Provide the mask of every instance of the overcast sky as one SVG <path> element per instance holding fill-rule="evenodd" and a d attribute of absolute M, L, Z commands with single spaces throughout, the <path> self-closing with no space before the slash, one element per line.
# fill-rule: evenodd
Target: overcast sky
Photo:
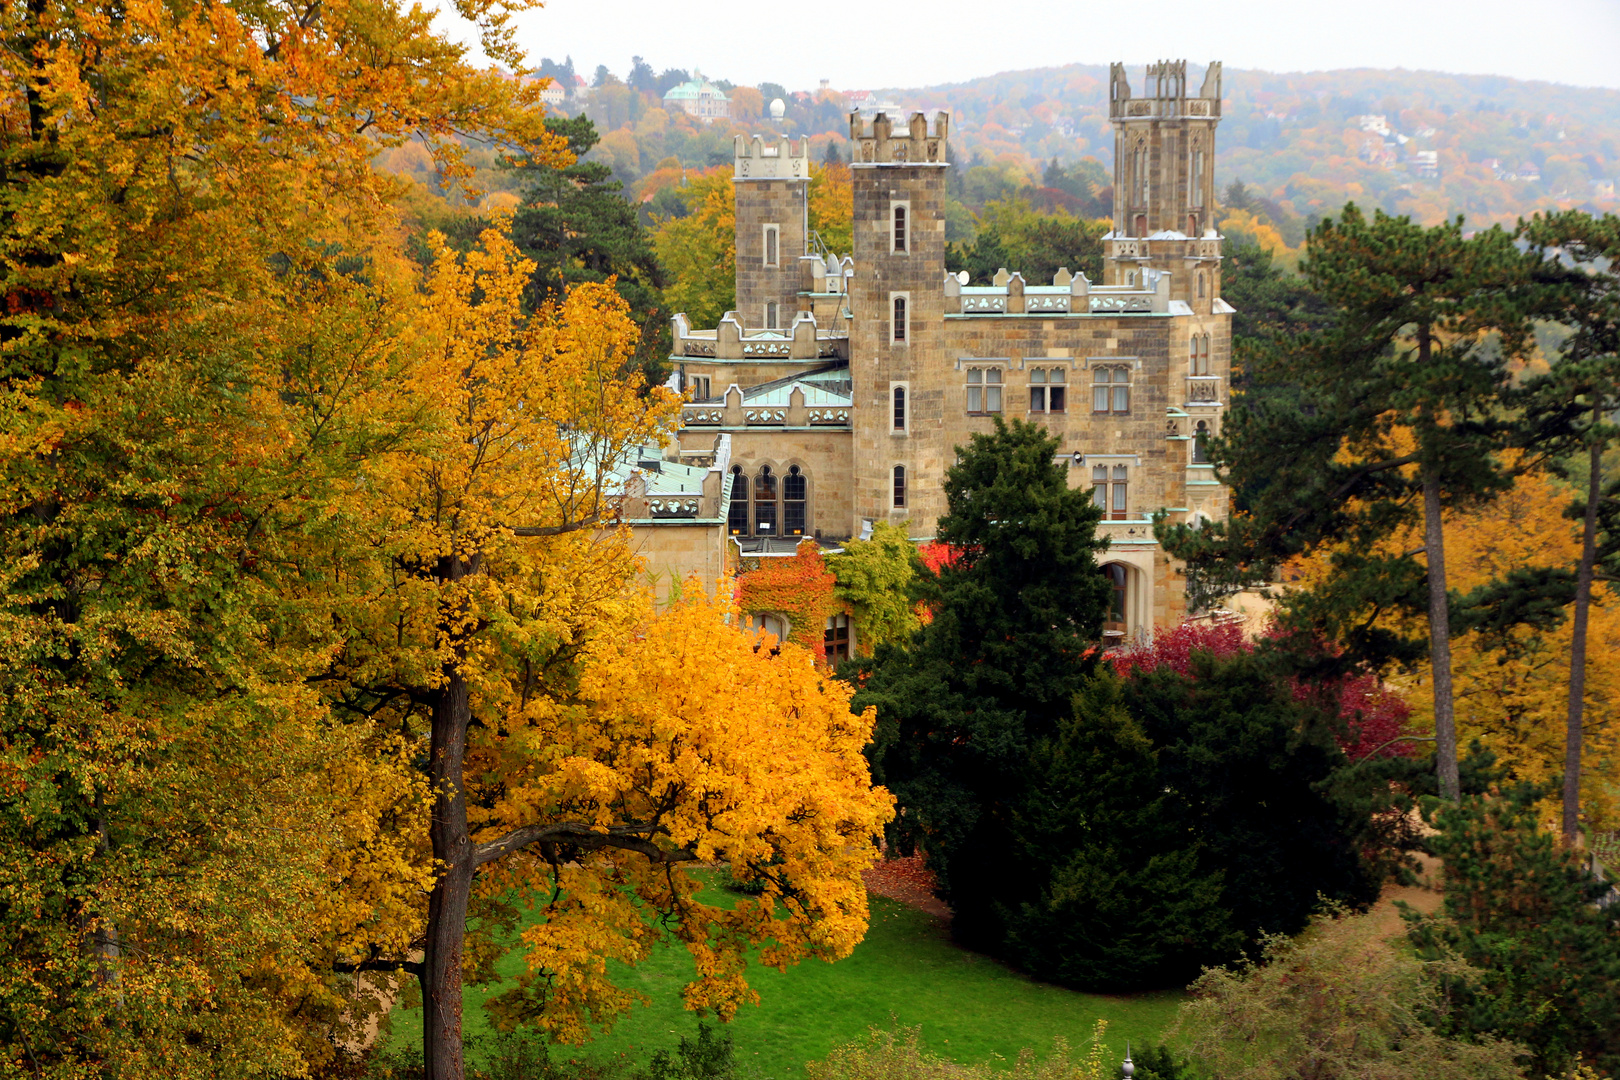
<path fill-rule="evenodd" d="M 707 74 L 744 85 L 776 80 L 791 89 L 814 88 L 823 77 L 840 89 L 919 86 L 970 79 L 1003 71 L 1068 63 L 1145 62 L 1162 56 L 1279 72 L 1362 67 L 1423 69 L 1620 88 L 1620 0 L 1337 0 L 1119 0 L 996 2 L 992 0 L 889 0 L 792 3 L 737 0 L 548 0 L 544 9 L 523 16 L 519 37 L 532 61 L 572 55 L 578 72 L 587 76 L 602 62 L 622 78 L 634 53 L 658 69 L 699 67 Z M 440 24 L 464 40 L 466 27 Z"/>

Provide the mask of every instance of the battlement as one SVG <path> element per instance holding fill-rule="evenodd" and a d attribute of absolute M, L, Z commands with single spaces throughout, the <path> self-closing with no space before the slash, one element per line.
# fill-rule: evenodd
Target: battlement
<path fill-rule="evenodd" d="M 1117 120 L 1134 119 L 1220 118 L 1221 113 L 1221 62 L 1211 62 L 1206 70 L 1204 80 L 1197 94 L 1189 96 L 1187 86 L 1187 60 L 1171 61 L 1166 60 L 1146 66 L 1142 96 L 1133 97 L 1125 65 L 1117 62 L 1110 65 L 1110 117 Z"/>
<path fill-rule="evenodd" d="M 852 168 L 898 165 L 917 166 L 946 166 L 946 142 L 948 134 L 949 114 L 942 111 L 935 114 L 932 133 L 925 113 L 914 112 L 905 126 L 896 128 L 886 113 L 879 112 L 868 125 L 858 111 L 850 113 L 850 138 L 853 145 Z"/>
<path fill-rule="evenodd" d="M 734 180 L 808 180 L 810 172 L 808 154 L 810 141 L 806 138 L 796 142 L 787 138 L 768 140 L 764 136 L 756 135 L 751 138 L 739 135 L 734 138 Z"/>

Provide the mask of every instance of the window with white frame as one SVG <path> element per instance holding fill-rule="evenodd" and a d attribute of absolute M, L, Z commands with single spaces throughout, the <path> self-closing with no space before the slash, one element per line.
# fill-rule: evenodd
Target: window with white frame
<path fill-rule="evenodd" d="M 1129 368 L 1124 365 L 1106 365 L 1093 368 L 1093 414 L 1128 414 L 1130 410 Z"/>
<path fill-rule="evenodd" d="M 994 414 L 1002 412 L 1003 370 L 998 367 L 969 367 L 967 371 L 966 390 L 966 411 L 970 414 Z"/>
<path fill-rule="evenodd" d="M 693 401 L 701 401 L 708 400 L 710 396 L 710 376 L 686 376 L 686 386 L 691 393 Z"/>
<path fill-rule="evenodd" d="M 777 267 L 779 263 L 779 226 L 775 224 L 768 224 L 763 227 L 763 247 L 764 255 L 763 262 L 766 267 Z"/>
<path fill-rule="evenodd" d="M 1209 350 L 1210 338 L 1208 334 L 1203 335 L 1193 335 L 1190 339 L 1189 351 L 1190 373 L 1195 376 L 1205 376 L 1209 374 Z"/>
<path fill-rule="evenodd" d="M 827 664 L 836 664 L 851 657 L 851 647 L 850 618 L 846 613 L 827 617 L 824 628 L 824 651 Z"/>
<path fill-rule="evenodd" d="M 911 227 L 909 202 L 895 202 L 891 209 L 891 252 L 898 254 L 909 253 Z"/>
<path fill-rule="evenodd" d="M 780 642 L 786 639 L 789 628 L 787 620 L 781 615 L 773 613 L 755 612 L 748 615 L 746 619 L 746 627 L 755 634 L 768 635 Z"/>
<path fill-rule="evenodd" d="M 1093 503 L 1102 511 L 1103 520 L 1125 520 L 1128 516 L 1128 467 L 1124 465 L 1094 465 L 1093 470 Z"/>
<path fill-rule="evenodd" d="M 891 328 L 892 342 L 903 345 L 908 340 L 909 332 L 909 294 L 901 293 L 893 293 L 891 297 L 891 311 L 892 317 Z"/>
<path fill-rule="evenodd" d="M 1030 412 L 1062 413 L 1066 410 L 1066 369 L 1062 367 L 1029 369 Z"/>
<path fill-rule="evenodd" d="M 892 431 L 896 433 L 904 433 L 907 429 L 908 415 L 908 405 L 907 396 L 908 388 L 906 384 L 893 384 L 891 390 L 892 420 Z"/>

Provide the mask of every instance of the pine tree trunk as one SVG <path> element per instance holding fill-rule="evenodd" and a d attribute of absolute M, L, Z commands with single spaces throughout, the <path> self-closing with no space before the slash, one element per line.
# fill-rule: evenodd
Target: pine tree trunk
<path fill-rule="evenodd" d="M 429 900 L 423 983 L 424 1080 L 465 1080 L 462 1034 L 462 966 L 467 916 L 476 869 L 475 852 L 468 824 L 463 773 L 464 757 L 470 723 L 470 690 L 455 661 L 445 666 L 445 682 L 432 695 L 432 707 L 429 774 L 434 796 L 430 833 L 433 852 L 442 869 Z M 441 560 L 440 580 L 459 580 L 470 568 L 462 560 L 452 557 Z"/>
<path fill-rule="evenodd" d="M 1425 548 L 1428 571 L 1428 613 L 1431 645 L 1437 772 L 1441 797 L 1454 802 L 1460 799 L 1460 784 L 1457 739 L 1455 723 L 1447 589 L 1443 536 L 1440 478 L 1437 467 L 1425 467 L 1423 482 L 1425 524 Z"/>
<path fill-rule="evenodd" d="M 1566 738 L 1565 772 L 1563 788 L 1562 831 L 1566 844 L 1573 847 L 1578 839 L 1581 757 L 1583 736 L 1584 683 L 1587 648 L 1588 619 L 1596 553 L 1597 507 L 1601 493 L 1602 441 L 1594 438 L 1590 449 L 1589 482 L 1583 526 L 1583 545 L 1577 576 L 1570 655 L 1570 672 Z M 1594 409 L 1594 425 L 1601 423 L 1601 412 Z"/>

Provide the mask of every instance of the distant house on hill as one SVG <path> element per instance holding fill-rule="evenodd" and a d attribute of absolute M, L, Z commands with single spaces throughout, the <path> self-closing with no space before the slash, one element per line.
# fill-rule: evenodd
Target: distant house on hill
<path fill-rule="evenodd" d="M 669 90 L 664 96 L 666 108 L 677 107 L 707 123 L 717 119 L 729 117 L 729 100 L 726 94 L 695 70 L 693 79 Z"/>

